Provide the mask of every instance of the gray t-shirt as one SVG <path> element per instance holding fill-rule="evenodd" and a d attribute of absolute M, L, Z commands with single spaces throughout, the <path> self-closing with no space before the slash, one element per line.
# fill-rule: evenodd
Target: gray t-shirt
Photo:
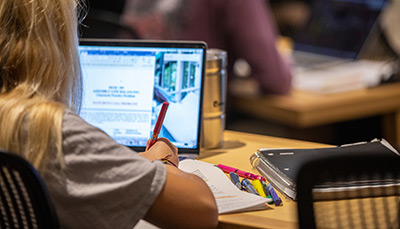
<path fill-rule="evenodd" d="M 66 228 L 132 228 L 146 213 L 152 205 L 162 189 L 166 179 L 166 170 L 163 164 L 159 162 L 150 162 L 128 148 L 117 143 L 105 133 L 87 123 L 68 109 L 64 114 L 62 127 L 63 149 L 65 164 L 65 169 L 60 169 L 59 163 L 55 160 L 50 162 L 48 171 L 44 175 L 44 179 L 50 193 L 51 198 L 55 206 L 61 227 Z"/>

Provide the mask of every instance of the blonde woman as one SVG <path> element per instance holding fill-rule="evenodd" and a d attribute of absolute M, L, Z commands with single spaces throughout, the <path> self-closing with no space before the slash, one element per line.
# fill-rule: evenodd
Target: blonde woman
<path fill-rule="evenodd" d="M 78 115 L 81 99 L 81 76 L 77 48 L 78 41 L 77 30 L 77 16 L 79 12 L 80 4 L 78 0 L 2 0 L 0 6 L 0 147 L 25 157 L 39 170 L 48 188 L 62 228 L 131 228 L 142 218 L 160 227 L 195 227 L 204 228 L 217 226 L 217 209 L 214 198 L 207 185 L 197 176 L 185 173 L 173 166 L 161 163 L 158 159 L 169 157 L 174 163 L 178 164 L 177 149 L 166 139 L 160 139 L 149 151 L 136 153 L 118 144 L 103 132 L 82 120 Z"/>

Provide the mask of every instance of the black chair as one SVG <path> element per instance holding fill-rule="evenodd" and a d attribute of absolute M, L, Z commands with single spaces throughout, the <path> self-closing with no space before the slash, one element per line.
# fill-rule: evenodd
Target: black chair
<path fill-rule="evenodd" d="M 48 194 L 46 187 L 37 171 L 32 165 L 20 156 L 0 150 L 0 228 L 59 228 L 59 226 L 56 213 Z"/>
<path fill-rule="evenodd" d="M 298 211 L 299 228 L 305 228 L 309 229 L 316 228 L 400 228 L 399 212 L 400 200 L 400 157 L 393 155 L 385 155 L 368 156 L 359 155 L 355 156 L 342 156 L 318 159 L 305 164 L 299 171 L 296 183 Z"/>

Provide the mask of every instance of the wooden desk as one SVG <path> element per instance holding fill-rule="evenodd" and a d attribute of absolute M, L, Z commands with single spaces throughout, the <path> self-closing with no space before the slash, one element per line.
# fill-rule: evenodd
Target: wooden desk
<path fill-rule="evenodd" d="M 252 134 L 230 131 L 225 131 L 224 136 L 224 146 L 219 149 L 207 150 L 201 149 L 199 160 L 214 164 L 224 164 L 243 169 L 243 170 L 259 174 L 257 170 L 253 169 L 250 163 L 250 156 L 259 148 L 303 148 L 326 147 L 327 145 L 315 143 L 279 138 Z M 283 202 L 283 206 L 277 206 L 269 205 L 270 209 L 259 211 L 255 211 L 240 213 L 220 215 L 219 220 L 220 221 L 219 228 L 297 228 L 297 207 L 295 202 L 285 198 L 281 195 Z"/>
<path fill-rule="evenodd" d="M 376 116 L 383 116 L 383 134 L 386 139 L 394 145 L 400 148 L 400 83 L 393 83 L 373 88 L 328 95 L 320 95 L 308 92 L 295 90 L 289 95 L 285 96 L 265 96 L 261 97 L 241 96 L 233 96 L 230 102 L 233 109 L 238 110 L 256 118 L 273 121 L 293 127 L 298 128 L 314 127 L 316 126 Z"/>

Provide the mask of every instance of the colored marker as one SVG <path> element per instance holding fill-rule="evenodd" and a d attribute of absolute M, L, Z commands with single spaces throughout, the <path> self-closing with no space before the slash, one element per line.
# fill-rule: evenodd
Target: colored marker
<path fill-rule="evenodd" d="M 219 166 L 225 173 L 234 172 L 238 174 L 241 177 L 253 180 L 255 179 L 267 181 L 266 180 L 264 177 L 240 170 L 235 168 L 220 164 L 218 164 L 218 168 Z"/>
<path fill-rule="evenodd" d="M 154 128 L 151 140 L 149 144 L 148 149 L 154 145 L 158 138 L 158 135 L 161 129 L 163 121 L 164 121 L 165 116 L 169 103 L 167 102 L 163 102 L 162 107 L 160 111 L 159 115 Z"/>
<path fill-rule="evenodd" d="M 244 178 L 241 183 L 242 185 L 246 190 L 247 191 L 250 193 L 254 194 L 259 195 L 251 183 L 248 179 Z"/>
<path fill-rule="evenodd" d="M 274 202 L 270 194 L 269 194 L 267 185 L 265 181 L 261 181 L 261 183 L 263 187 L 265 194 L 266 192 L 267 198 L 270 198 L 271 200 L 271 201 L 267 203 L 270 204 L 274 204 Z"/>
<path fill-rule="evenodd" d="M 274 204 L 272 197 L 269 195 L 267 195 L 267 199 L 268 197 L 271 201 L 267 203 L 270 204 Z"/>
<path fill-rule="evenodd" d="M 267 187 L 268 192 L 271 196 L 275 204 L 275 206 L 280 206 L 282 202 L 282 201 L 277 194 L 271 184 L 268 184 Z"/>
<path fill-rule="evenodd" d="M 267 197 L 266 193 L 265 193 L 264 189 L 260 180 L 256 179 L 257 180 L 252 180 L 251 182 L 253 186 L 260 196 L 265 197 Z"/>
<path fill-rule="evenodd" d="M 233 182 L 236 187 L 240 190 L 242 190 L 242 184 L 240 182 L 239 176 L 235 173 L 234 172 L 230 172 L 229 174 L 232 182 Z"/>

